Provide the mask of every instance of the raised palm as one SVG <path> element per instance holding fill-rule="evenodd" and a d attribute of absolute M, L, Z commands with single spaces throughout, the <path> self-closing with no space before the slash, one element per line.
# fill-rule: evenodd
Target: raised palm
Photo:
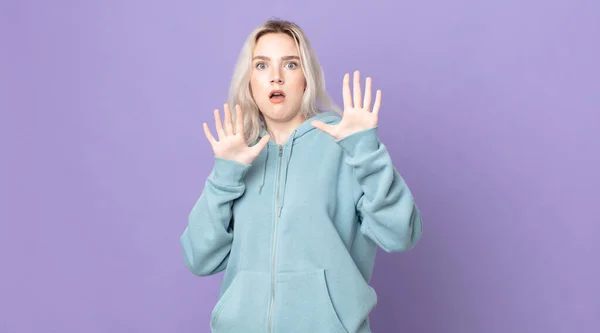
<path fill-rule="evenodd" d="M 312 125 L 338 140 L 360 131 L 375 127 L 378 123 L 378 115 L 381 103 L 381 91 L 377 89 L 375 101 L 371 111 L 372 87 L 372 81 L 370 77 L 366 78 L 364 99 L 363 100 L 360 82 L 360 73 L 356 70 L 354 73 L 353 92 L 353 96 L 350 87 L 350 74 L 345 74 L 343 81 L 343 95 L 344 111 L 341 121 L 335 125 L 330 125 L 318 120 L 311 122 Z"/>
<path fill-rule="evenodd" d="M 251 164 L 268 142 L 270 137 L 267 135 L 261 139 L 258 143 L 252 146 L 248 146 L 244 133 L 243 118 L 243 113 L 240 106 L 236 104 L 236 119 L 234 127 L 231 112 L 229 106 L 225 103 L 224 108 L 225 127 L 222 125 L 219 109 L 214 109 L 215 124 L 218 137 L 218 142 L 213 136 L 207 124 L 203 122 L 204 131 L 206 136 L 212 147 L 215 156 L 221 158 L 235 161 L 244 164 Z"/>

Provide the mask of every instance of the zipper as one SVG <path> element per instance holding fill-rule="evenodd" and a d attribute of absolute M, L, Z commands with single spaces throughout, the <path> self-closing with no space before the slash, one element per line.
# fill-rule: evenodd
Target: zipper
<path fill-rule="evenodd" d="M 273 252 L 272 259 L 271 282 L 271 303 L 269 317 L 269 328 L 268 332 L 272 332 L 274 306 L 275 294 L 275 267 L 277 244 L 278 223 L 279 219 L 279 209 L 280 181 L 282 161 L 283 147 L 282 145 L 279 145 L 279 163 L 277 181 L 277 191 L 275 213 L 275 227 L 274 231 Z"/>

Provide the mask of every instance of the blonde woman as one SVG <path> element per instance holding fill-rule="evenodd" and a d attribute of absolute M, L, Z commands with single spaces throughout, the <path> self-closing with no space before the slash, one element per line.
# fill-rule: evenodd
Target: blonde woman
<path fill-rule="evenodd" d="M 231 84 L 229 102 L 225 104 L 223 117 L 215 110 L 216 137 L 204 122 L 204 132 L 214 151 L 214 167 L 197 202 L 190 213 L 187 226 L 180 239 L 187 268 L 196 275 L 205 276 L 224 271 L 220 297 L 212 313 L 210 325 L 212 332 L 245 333 L 361 333 L 370 332 L 368 316 L 377 303 L 376 291 L 369 285 L 377 246 L 388 252 L 408 251 L 418 242 L 422 234 L 421 216 L 409 188 L 395 168 L 387 150 L 379 140 L 376 132 L 382 96 L 379 89 L 373 97 L 371 78 L 366 79 L 363 96 L 359 73 L 355 71 L 351 90 L 349 73 L 343 77 L 343 112 L 337 109 L 326 92 L 323 72 L 306 36 L 295 23 L 271 19 L 253 31 L 243 46 Z"/>

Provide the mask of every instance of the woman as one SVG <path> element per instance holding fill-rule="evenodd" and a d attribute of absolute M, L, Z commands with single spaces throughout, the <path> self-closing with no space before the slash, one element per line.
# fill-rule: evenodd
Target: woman
<path fill-rule="evenodd" d="M 376 304 L 376 293 L 369 285 L 377 246 L 388 252 L 407 251 L 418 242 L 422 234 L 421 217 L 409 188 L 394 167 L 388 151 L 379 140 L 376 131 L 382 92 L 377 91 L 372 108 L 371 78 L 367 78 L 363 100 L 359 72 L 354 72 L 353 93 L 350 89 L 350 74 L 345 74 L 343 81 L 344 110 L 341 119 L 326 92 L 323 73 L 309 42 L 300 28 L 291 22 L 271 20 L 255 29 L 244 44 L 231 82 L 229 105 L 235 105 L 235 113 L 225 104 L 223 122 L 218 109 L 214 111 L 217 139 L 205 122 L 204 130 L 215 154 L 214 167 L 205 184 L 205 188 L 190 214 L 188 224 L 181 237 L 186 266 L 196 275 L 203 276 L 225 271 L 219 300 L 213 310 L 210 324 L 212 332 L 249 333 L 291 333 L 370 332 L 368 316 Z"/>

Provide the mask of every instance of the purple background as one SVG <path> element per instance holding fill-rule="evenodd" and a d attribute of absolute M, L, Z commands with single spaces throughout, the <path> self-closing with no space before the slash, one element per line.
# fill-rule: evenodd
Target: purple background
<path fill-rule="evenodd" d="M 275 15 L 298 22 L 308 34 L 325 69 L 330 92 L 341 103 L 341 75 L 356 68 L 373 77 L 375 86 L 383 90 L 380 135 L 392 152 L 395 163 L 413 190 L 424 216 L 424 236 L 420 244 L 407 254 L 379 254 L 372 283 L 379 294 L 379 303 L 372 316 L 374 333 L 395 332 L 493 333 L 498 332 L 600 332 L 599 244 L 600 204 L 600 4 L 597 0 L 529 1 L 320 1 L 215 1 L 14 1 L 0 3 L 0 134 L 2 154 L 0 229 L 0 332 L 87 332 L 91 333 L 160 332 L 208 332 L 209 314 L 217 298 L 221 275 L 199 279 L 185 270 L 179 242 L 189 211 L 199 195 L 212 163 L 212 153 L 200 126 L 224 102 L 235 59 L 250 29 Z"/>

